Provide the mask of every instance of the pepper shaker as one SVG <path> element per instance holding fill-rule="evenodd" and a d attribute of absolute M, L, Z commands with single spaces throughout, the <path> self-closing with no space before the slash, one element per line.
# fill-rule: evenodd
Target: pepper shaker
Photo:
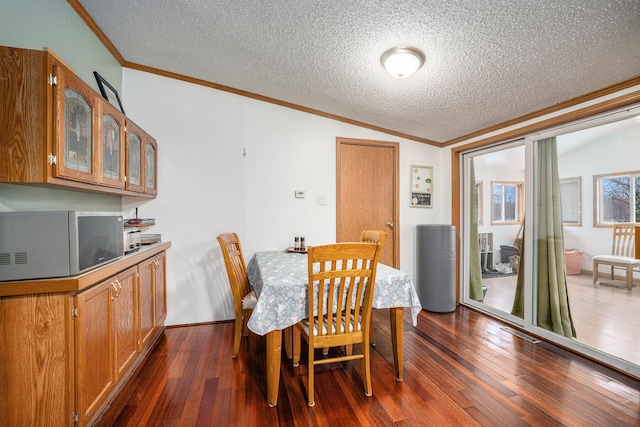
<path fill-rule="evenodd" d="M 305 251 L 306 249 L 305 241 L 305 237 L 303 236 L 304 237 L 300 237 L 300 248 L 298 248 L 302 251 Z"/>

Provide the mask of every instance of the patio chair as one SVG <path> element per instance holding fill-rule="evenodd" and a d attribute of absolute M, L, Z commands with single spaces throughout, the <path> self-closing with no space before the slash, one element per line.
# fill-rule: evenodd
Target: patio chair
<path fill-rule="evenodd" d="M 613 230 L 612 255 L 597 255 L 592 258 L 593 264 L 593 283 L 597 284 L 599 265 L 608 265 L 611 269 L 611 280 L 614 280 L 614 269 L 623 269 L 626 273 L 626 286 L 629 291 L 633 286 L 633 270 L 640 271 L 640 260 L 634 258 L 635 254 L 635 227 L 639 224 L 631 223 L 620 223 L 614 225 Z"/>

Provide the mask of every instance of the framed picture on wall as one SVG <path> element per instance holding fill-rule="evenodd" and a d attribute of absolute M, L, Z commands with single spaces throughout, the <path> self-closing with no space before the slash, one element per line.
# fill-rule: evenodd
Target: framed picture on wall
<path fill-rule="evenodd" d="M 410 207 L 423 207 L 430 208 L 432 207 L 433 177 L 433 168 L 429 166 L 425 166 L 411 165 L 411 175 L 410 180 L 411 190 Z"/>
<path fill-rule="evenodd" d="M 104 98 L 111 104 L 124 114 L 125 114 L 124 110 L 119 97 L 117 90 L 104 79 L 98 72 L 94 71 L 94 75 L 96 79 L 101 93 Z"/>

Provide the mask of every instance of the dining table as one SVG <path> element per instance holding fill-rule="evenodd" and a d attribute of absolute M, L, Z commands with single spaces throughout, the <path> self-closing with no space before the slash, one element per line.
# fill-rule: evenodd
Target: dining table
<path fill-rule="evenodd" d="M 274 407 L 277 403 L 280 374 L 282 339 L 282 331 L 308 317 L 308 259 L 306 253 L 282 250 L 257 252 L 251 258 L 247 266 L 249 281 L 255 290 L 258 300 L 247 325 L 252 332 L 266 337 L 267 393 L 267 404 Z M 402 357 L 404 308 L 410 308 L 413 325 L 417 326 L 417 320 L 421 307 L 413 282 L 408 274 L 384 264 L 378 263 L 372 304 L 374 308 L 389 308 L 391 336 L 396 378 L 401 382 L 403 377 Z M 290 358 L 290 342 L 286 340 L 287 354 Z"/>

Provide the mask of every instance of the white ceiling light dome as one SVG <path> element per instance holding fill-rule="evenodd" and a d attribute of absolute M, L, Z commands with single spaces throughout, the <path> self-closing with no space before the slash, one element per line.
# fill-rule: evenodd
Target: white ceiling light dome
<path fill-rule="evenodd" d="M 424 64 L 425 60 L 424 54 L 418 48 L 404 47 L 394 47 L 384 52 L 381 57 L 381 63 L 388 73 L 397 78 L 404 78 L 410 76 Z"/>

